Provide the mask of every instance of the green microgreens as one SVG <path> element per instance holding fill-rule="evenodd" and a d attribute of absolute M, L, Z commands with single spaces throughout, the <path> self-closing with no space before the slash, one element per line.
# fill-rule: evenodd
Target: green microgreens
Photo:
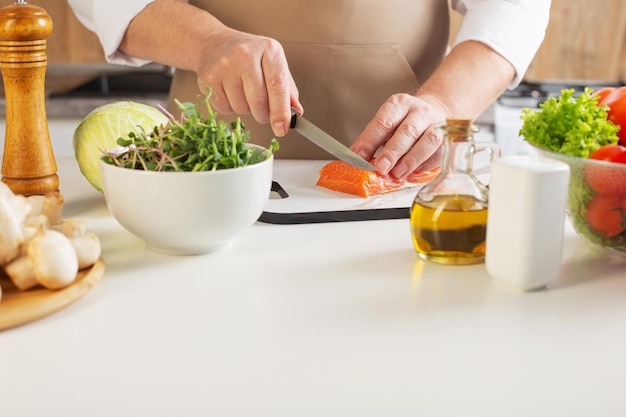
<path fill-rule="evenodd" d="M 199 103 L 174 101 L 181 112 L 180 121 L 162 109 L 171 119 L 165 126 L 155 126 L 150 133 L 138 127 L 136 131 L 129 132 L 126 137 L 118 138 L 117 143 L 121 148 L 105 151 L 102 158 L 104 162 L 132 169 L 151 171 L 183 171 L 188 172 L 207 171 L 240 167 L 260 162 L 269 158 L 280 146 L 275 138 L 271 140 L 269 149 L 261 149 L 249 145 L 250 134 L 239 118 L 228 125 L 225 121 L 217 119 L 217 113 L 212 110 L 208 95 Z M 205 103 L 207 116 L 202 115 L 198 107 Z"/>

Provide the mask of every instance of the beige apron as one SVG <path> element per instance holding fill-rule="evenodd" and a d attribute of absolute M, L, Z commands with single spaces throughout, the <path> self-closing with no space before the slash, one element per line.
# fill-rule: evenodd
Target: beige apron
<path fill-rule="evenodd" d="M 194 4 L 207 10 L 225 24 L 238 30 L 275 38 L 282 44 L 293 76 L 300 93 L 300 99 L 307 118 L 347 145 L 351 144 L 387 98 L 395 93 L 414 93 L 440 62 L 446 51 L 449 29 L 448 4 L 445 0 L 189 0 Z M 279 139 L 281 148 L 275 156 L 285 158 L 314 159 L 329 159 L 329 155 L 295 132 Z M 174 77 L 170 97 L 185 101 L 196 101 L 200 93 L 195 73 L 177 70 Z M 258 125 L 250 115 L 241 117 L 252 135 L 251 142 L 266 145 L 274 136 L 269 125 Z M 229 115 L 222 118 L 229 120 L 236 116 Z"/>

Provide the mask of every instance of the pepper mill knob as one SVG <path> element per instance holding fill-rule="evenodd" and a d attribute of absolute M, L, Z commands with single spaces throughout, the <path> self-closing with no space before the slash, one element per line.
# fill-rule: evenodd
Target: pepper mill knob
<path fill-rule="evenodd" d="M 6 102 L 6 129 L 2 167 L 2 181 L 8 185 L 14 193 L 26 195 L 42 194 L 58 190 L 59 182 L 56 163 L 51 143 L 46 115 L 44 86 L 47 62 L 46 49 L 46 42 L 52 31 L 52 20 L 45 10 L 37 6 L 29 5 L 23 0 L 19 0 L 14 4 L 0 9 L 0 68 L 4 82 Z"/>

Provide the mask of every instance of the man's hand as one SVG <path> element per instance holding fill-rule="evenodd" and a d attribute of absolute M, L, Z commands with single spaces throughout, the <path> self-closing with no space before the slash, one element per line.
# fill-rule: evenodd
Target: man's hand
<path fill-rule="evenodd" d="M 202 57 L 198 70 L 199 86 L 202 91 L 207 86 L 212 88 L 211 104 L 218 113 L 225 114 L 235 113 L 242 114 L 251 113 L 258 123 L 270 123 L 276 136 L 283 136 L 288 132 L 292 106 L 301 112 L 302 107 L 298 100 L 298 91 L 289 69 L 282 46 L 274 39 L 245 33 L 224 27 L 218 34 L 212 34 L 208 45 L 201 49 Z"/>
<path fill-rule="evenodd" d="M 221 114 L 237 113 L 241 114 L 250 113 L 259 123 L 271 123 L 275 136 L 282 136 L 288 132 L 292 106 L 302 114 L 303 108 L 299 101 L 299 94 L 289 69 L 282 46 L 275 39 L 249 34 L 229 28 L 209 13 L 183 0 L 157 0 L 147 5 L 131 22 L 120 45 L 120 51 L 131 56 L 165 64 L 177 68 L 193 71 L 198 75 L 200 92 L 206 95 L 208 86 L 212 89 L 211 104 Z"/>
<path fill-rule="evenodd" d="M 429 170 L 440 165 L 440 153 L 442 138 L 435 130 L 435 126 L 444 121 L 448 112 L 444 105 L 431 96 L 425 95 L 412 96 L 407 94 L 396 94 L 391 97 L 382 105 L 373 119 L 359 136 L 351 148 L 368 161 L 375 156 L 373 163 L 381 174 L 385 175 L 389 173 L 398 178 L 403 178 L 417 169 Z"/>

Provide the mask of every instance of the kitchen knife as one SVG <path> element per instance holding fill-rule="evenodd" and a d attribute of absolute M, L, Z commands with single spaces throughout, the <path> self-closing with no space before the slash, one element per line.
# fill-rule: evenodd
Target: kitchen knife
<path fill-rule="evenodd" d="M 292 109 L 292 115 L 290 127 L 315 144 L 337 158 L 355 167 L 370 171 L 376 171 L 376 167 L 374 166 L 337 140 L 309 121 L 303 118 L 302 116 Z"/>

